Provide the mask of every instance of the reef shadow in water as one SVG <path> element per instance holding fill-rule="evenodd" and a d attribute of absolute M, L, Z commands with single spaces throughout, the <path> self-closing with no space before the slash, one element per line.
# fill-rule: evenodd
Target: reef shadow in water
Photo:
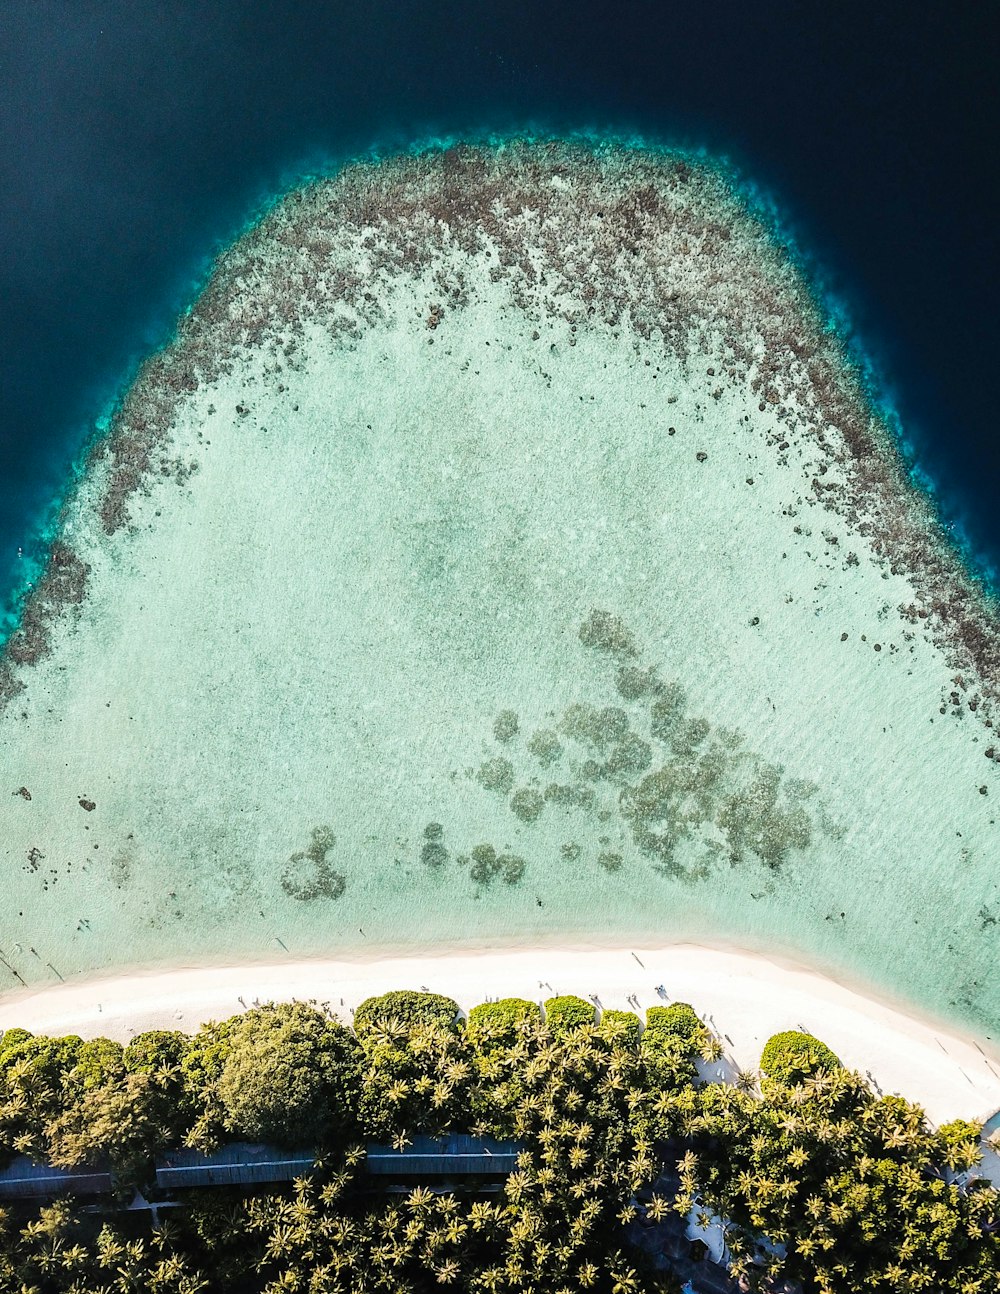
<path fill-rule="evenodd" d="M 552 715 L 552 724 L 523 733 L 520 716 L 512 707 L 502 710 L 492 726 L 496 747 L 469 776 L 488 795 L 501 797 L 514 820 L 529 831 L 543 818 L 559 817 L 569 837 L 560 847 L 560 859 L 575 866 L 591 860 L 610 874 L 622 869 L 629 854 L 670 877 L 688 881 L 706 880 L 717 868 L 756 863 L 776 875 L 793 856 L 802 854 L 819 834 L 839 835 L 812 781 L 795 778 L 748 747 L 743 734 L 715 724 L 692 711 L 681 683 L 662 677 L 657 665 L 644 663 L 635 636 L 616 615 L 595 608 L 579 629 L 579 643 L 605 661 L 619 703 L 602 705 L 577 700 Z M 525 873 L 526 859 L 484 842 L 454 855 L 445 847 L 442 823 L 426 826 L 420 861 L 436 869 L 454 859 L 479 887 L 499 879 L 515 885 Z"/>
<path fill-rule="evenodd" d="M 301 901 L 310 902 L 323 899 L 336 900 L 342 896 L 346 888 L 346 879 L 343 874 L 335 870 L 328 856 L 336 843 L 336 837 L 329 826 L 319 826 L 313 829 L 311 843 L 305 850 L 292 854 L 281 876 L 281 887 L 288 896 Z"/>

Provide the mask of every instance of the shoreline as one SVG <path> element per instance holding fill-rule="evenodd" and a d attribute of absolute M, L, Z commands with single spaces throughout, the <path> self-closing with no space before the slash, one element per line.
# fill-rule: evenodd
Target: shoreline
<path fill-rule="evenodd" d="M 436 952 L 387 958 L 323 959 L 135 972 L 4 995 L 0 1002 L 0 1029 L 20 1027 L 40 1033 L 111 1037 L 121 1041 L 152 1027 L 194 1032 L 201 1023 L 241 1012 L 257 1002 L 303 999 L 324 1002 L 345 1022 L 363 998 L 399 988 L 424 988 L 456 998 L 464 1012 L 489 997 L 523 996 L 535 1001 L 566 992 L 596 999 L 602 1008 L 635 1009 L 627 996 L 635 994 L 641 1011 L 673 999 L 688 1001 L 724 1041 L 724 1061 L 706 1067 L 708 1077 L 731 1078 L 737 1069 L 756 1069 L 765 1040 L 779 1030 L 803 1028 L 824 1040 L 847 1066 L 869 1076 L 881 1091 L 897 1093 L 922 1106 L 935 1125 L 959 1117 L 988 1121 L 1000 1108 L 1000 1055 L 990 1055 L 974 1038 L 850 988 L 831 977 L 785 959 L 729 948 L 683 943 L 662 947 L 574 948 L 538 947 Z"/>

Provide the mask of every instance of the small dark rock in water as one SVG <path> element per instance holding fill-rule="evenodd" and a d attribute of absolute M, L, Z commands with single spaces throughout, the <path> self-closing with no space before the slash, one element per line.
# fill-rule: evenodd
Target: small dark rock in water
<path fill-rule="evenodd" d="M 708 456 L 704 451 L 699 451 L 696 455 L 697 461 L 702 462 L 706 461 Z"/>
<path fill-rule="evenodd" d="M 538 761 L 543 767 L 547 767 L 561 756 L 563 748 L 555 732 L 547 729 L 541 729 L 534 732 L 528 743 L 528 750 Z"/>
<path fill-rule="evenodd" d="M 438 867 L 447 862 L 450 856 L 446 847 L 438 841 L 427 840 L 424 844 L 421 851 L 421 862 L 425 865 L 431 867 Z"/>
<path fill-rule="evenodd" d="M 979 787 L 979 793 L 984 796 L 988 794 L 988 787 L 985 785 Z"/>
<path fill-rule="evenodd" d="M 505 796 L 512 788 L 514 781 L 514 768 L 510 761 L 501 757 L 495 757 L 484 762 L 477 773 L 477 779 L 486 790 L 497 792 Z"/>
<path fill-rule="evenodd" d="M 606 611 L 594 608 L 590 613 L 589 617 L 581 626 L 579 632 L 579 640 L 585 647 L 624 657 L 634 657 L 639 654 L 632 633 L 620 618 Z"/>
<path fill-rule="evenodd" d="M 494 722 L 493 731 L 496 740 L 503 743 L 510 741 L 517 734 L 519 726 L 518 715 L 513 710 L 505 709 L 498 714 Z"/>
<path fill-rule="evenodd" d="M 79 804 L 85 811 L 90 812 L 96 808 L 96 803 L 91 800 L 84 798 L 79 798 Z"/>
<path fill-rule="evenodd" d="M 421 853 L 421 860 L 425 865 L 437 867 L 447 862 L 450 856 L 449 852 L 443 843 L 444 830 L 442 824 L 434 822 L 426 826 L 423 833 L 425 838 Z"/>
<path fill-rule="evenodd" d="M 25 787 L 23 786 L 11 794 L 19 796 L 28 801 L 32 799 L 30 791 Z"/>
<path fill-rule="evenodd" d="M 843 642 L 848 640 L 848 635 L 845 631 L 841 635 L 841 639 L 839 639 Z"/>
<path fill-rule="evenodd" d="M 524 787 L 515 791 L 511 798 L 510 805 L 512 811 L 524 822 L 529 824 L 536 821 L 544 808 L 544 800 L 542 795 L 531 787 Z"/>
<path fill-rule="evenodd" d="M 750 621 L 750 626 L 755 626 L 760 623 L 760 619 L 758 616 L 754 616 Z"/>

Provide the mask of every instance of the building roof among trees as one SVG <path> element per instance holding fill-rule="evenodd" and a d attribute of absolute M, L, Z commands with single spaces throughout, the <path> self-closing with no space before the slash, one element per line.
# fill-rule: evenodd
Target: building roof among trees
<path fill-rule="evenodd" d="M 272 1145 L 236 1142 L 221 1147 L 210 1154 L 188 1149 L 178 1149 L 157 1157 L 155 1169 L 156 1185 L 161 1188 L 187 1188 L 224 1185 L 251 1185 L 293 1180 L 312 1168 L 316 1155 L 310 1150 L 284 1150 Z M 492 1138 L 454 1134 L 442 1137 L 416 1136 L 405 1149 L 399 1150 L 387 1144 L 368 1144 L 365 1166 L 368 1173 L 377 1176 L 402 1176 L 505 1175 L 513 1171 L 520 1146 L 516 1143 L 498 1141 Z"/>
<path fill-rule="evenodd" d="M 454 1175 L 465 1174 L 488 1175 L 506 1175 L 514 1170 L 521 1145 L 511 1141 L 499 1141 L 490 1137 L 473 1137 L 461 1133 L 436 1138 L 422 1135 L 414 1136 L 409 1146 L 400 1151 L 388 1145 L 370 1144 L 367 1149 L 366 1170 L 372 1175 Z"/>
<path fill-rule="evenodd" d="M 315 1153 L 310 1150 L 286 1150 L 270 1145 L 235 1141 L 208 1154 L 189 1149 L 176 1149 L 157 1157 L 155 1164 L 155 1184 L 162 1188 L 185 1188 L 227 1185 L 250 1185 L 293 1180 L 309 1170 L 315 1162 Z"/>
<path fill-rule="evenodd" d="M 113 1182 L 110 1173 L 87 1167 L 64 1169 L 37 1162 L 27 1156 L 17 1156 L 0 1171 L 0 1199 L 47 1198 L 66 1193 L 83 1194 L 103 1194 L 112 1192 Z"/>

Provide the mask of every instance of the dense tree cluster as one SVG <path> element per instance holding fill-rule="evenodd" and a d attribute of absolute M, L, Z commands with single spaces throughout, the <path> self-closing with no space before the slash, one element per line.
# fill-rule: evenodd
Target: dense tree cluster
<path fill-rule="evenodd" d="M 1000 1289 L 1000 1203 L 991 1187 L 952 1179 L 976 1160 L 979 1128 L 960 1119 L 934 1132 L 918 1109 L 897 1097 L 879 1097 L 815 1040 L 782 1036 L 770 1047 L 768 1072 L 735 1085 L 700 1082 L 697 1061 L 716 1054 L 719 1045 L 689 1006 L 651 1008 L 644 1030 L 632 1013 L 596 1010 L 581 998 L 553 998 L 544 1009 L 518 998 L 483 1004 L 461 1021 L 456 1003 L 437 994 L 397 993 L 364 1002 L 349 1030 L 316 1006 L 299 1003 L 260 1007 L 187 1036 L 170 1032 L 145 1033 L 124 1048 L 104 1040 L 34 1038 L 20 1029 L 0 1036 L 0 1144 L 59 1165 L 110 1163 L 121 1186 L 120 1198 L 95 1208 L 65 1202 L 0 1208 L 0 1294 L 180 1294 L 224 1290 L 237 1294 L 419 1294 L 445 1286 L 485 1294 L 664 1294 L 678 1285 L 630 1242 L 636 1224 L 650 1230 L 691 1208 L 726 1218 L 733 1273 L 763 1291 L 785 1277 L 818 1294 L 895 1294 L 919 1290 L 979 1294 Z M 155 1217 L 121 1208 L 136 1187 L 149 1190 L 152 1156 L 170 1146 L 212 1147 L 238 1138 L 314 1148 L 315 1168 L 289 1187 L 192 1191 Z M 386 1193 L 365 1175 L 366 1141 L 387 1141 L 402 1149 L 417 1135 L 451 1130 L 512 1139 L 521 1146 L 514 1171 L 488 1191 L 477 1181 Z"/>
<path fill-rule="evenodd" d="M 762 1052 L 760 1064 L 761 1072 L 768 1076 L 791 1082 L 820 1071 L 832 1072 L 840 1067 L 840 1060 L 823 1042 L 809 1034 L 796 1031 L 787 1031 L 776 1034 L 769 1039 Z"/>
<path fill-rule="evenodd" d="M 754 1237 L 763 1234 L 787 1251 L 766 1264 L 825 1294 L 843 1291 L 975 1291 L 1000 1289 L 1000 1246 L 995 1235 L 1000 1224 L 997 1193 L 986 1185 L 962 1190 L 940 1171 L 948 1153 L 941 1137 L 930 1132 L 919 1109 L 897 1097 L 876 1098 L 861 1077 L 841 1069 L 790 1085 L 764 1078 L 761 1097 L 718 1084 L 701 1090 L 698 1112 L 685 1128 L 694 1146 L 683 1159 L 679 1206 L 692 1205 L 698 1196 L 734 1223 L 729 1240 L 736 1272 L 749 1270 Z M 974 1143 L 965 1145 L 965 1160 L 975 1157 Z"/>

